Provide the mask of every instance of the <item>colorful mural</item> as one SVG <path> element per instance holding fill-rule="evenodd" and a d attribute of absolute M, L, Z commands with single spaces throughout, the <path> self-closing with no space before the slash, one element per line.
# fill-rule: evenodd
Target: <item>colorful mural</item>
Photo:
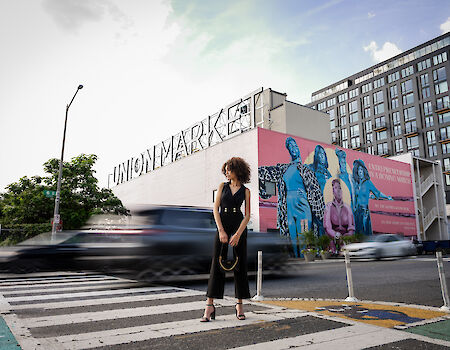
<path fill-rule="evenodd" d="M 261 231 L 278 229 L 281 235 L 289 237 L 294 246 L 303 232 L 313 229 L 317 236 L 326 235 L 330 236 L 332 242 L 330 246 L 332 251 L 336 251 L 336 242 L 343 237 L 357 233 L 365 235 L 384 233 L 398 233 L 408 237 L 417 235 L 412 183 L 409 165 L 399 162 L 351 150 L 339 148 L 305 139 L 263 129 L 258 129 L 259 164 L 260 226 Z M 299 252 L 294 248 L 294 255 L 298 256 Z"/>

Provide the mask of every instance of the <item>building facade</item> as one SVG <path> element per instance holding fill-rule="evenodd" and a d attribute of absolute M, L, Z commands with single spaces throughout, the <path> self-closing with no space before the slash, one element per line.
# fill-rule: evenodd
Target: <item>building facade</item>
<path fill-rule="evenodd" d="M 329 114 L 330 122 L 330 132 L 332 143 L 339 146 L 384 157 L 393 156 L 411 152 L 414 156 L 435 161 L 439 159 L 445 182 L 446 203 L 450 204 L 450 105 L 448 80 L 450 76 L 449 52 L 450 48 L 450 32 L 436 38 L 315 92 L 312 95 L 312 102 L 306 106 Z"/>

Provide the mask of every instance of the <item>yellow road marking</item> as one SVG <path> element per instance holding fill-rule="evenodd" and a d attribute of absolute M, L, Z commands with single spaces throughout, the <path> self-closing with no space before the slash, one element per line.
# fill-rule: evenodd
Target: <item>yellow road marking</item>
<path fill-rule="evenodd" d="M 338 301 L 315 301 L 297 300 L 267 301 L 262 301 L 262 303 L 295 309 L 315 312 L 331 316 L 339 317 L 356 321 L 389 328 L 393 328 L 395 326 L 407 324 L 435 318 L 447 315 L 447 313 L 411 307 L 387 305 L 372 303 L 365 303 Z"/>

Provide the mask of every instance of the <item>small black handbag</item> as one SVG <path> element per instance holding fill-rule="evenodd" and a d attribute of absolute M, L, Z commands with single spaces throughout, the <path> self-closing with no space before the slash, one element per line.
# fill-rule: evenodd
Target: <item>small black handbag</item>
<path fill-rule="evenodd" d="M 234 270 L 238 271 L 239 265 L 239 258 L 236 253 L 235 251 L 235 247 L 233 247 L 234 255 L 237 257 L 234 259 L 229 259 L 226 255 L 224 258 L 223 253 L 223 251 L 224 245 L 229 243 L 222 243 L 222 245 L 219 257 L 219 263 L 220 269 L 224 272 L 230 272 Z"/>

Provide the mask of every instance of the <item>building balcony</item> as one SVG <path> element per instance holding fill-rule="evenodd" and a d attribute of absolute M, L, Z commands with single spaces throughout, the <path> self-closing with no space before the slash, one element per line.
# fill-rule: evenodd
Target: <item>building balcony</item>
<path fill-rule="evenodd" d="M 417 126 L 413 126 L 409 127 L 406 127 L 404 130 L 404 136 L 407 137 L 417 136 L 419 132 L 419 128 L 418 130 Z"/>
<path fill-rule="evenodd" d="M 391 152 L 392 151 L 388 148 L 387 150 L 383 150 L 379 151 L 380 150 L 375 150 L 376 155 L 383 157 L 387 157 L 392 155 Z"/>
<path fill-rule="evenodd" d="M 374 131 L 378 132 L 383 131 L 387 129 L 387 123 L 385 122 L 377 122 L 379 123 L 375 123 L 375 125 L 373 129 L 373 131 Z"/>
<path fill-rule="evenodd" d="M 439 135 L 439 139 L 438 142 L 442 144 L 445 144 L 450 142 L 450 135 L 441 135 L 443 134 Z"/>
<path fill-rule="evenodd" d="M 450 111 L 450 102 L 444 102 L 446 103 L 436 104 L 433 106 L 436 113 L 438 114 L 442 114 Z"/>

